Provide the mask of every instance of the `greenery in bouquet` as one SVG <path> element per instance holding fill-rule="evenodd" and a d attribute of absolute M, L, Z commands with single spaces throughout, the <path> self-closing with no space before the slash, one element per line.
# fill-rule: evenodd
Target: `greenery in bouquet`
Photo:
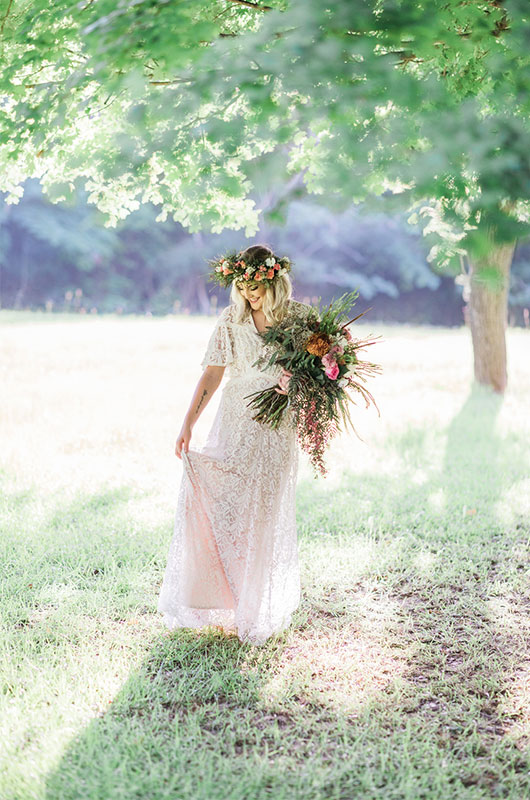
<path fill-rule="evenodd" d="M 300 446 L 309 456 L 315 471 L 325 475 L 324 453 L 329 443 L 339 430 L 349 427 L 356 433 L 350 416 L 349 403 L 354 402 L 354 395 L 361 395 L 367 408 L 371 403 L 377 408 L 373 395 L 365 386 L 366 380 L 382 370 L 379 365 L 359 358 L 359 352 L 377 341 L 378 337 L 355 339 L 347 328 L 365 312 L 348 321 L 347 314 L 358 297 L 358 292 L 349 292 L 322 309 L 318 306 L 301 313 L 290 312 L 280 323 L 268 327 L 261 335 L 267 347 L 267 355 L 257 360 L 256 365 L 266 368 L 282 367 L 289 374 L 285 382 L 249 395 L 249 405 L 255 412 L 254 419 L 275 429 L 281 422 L 288 407 L 291 412 L 291 419 L 296 428 Z M 288 394 L 279 394 L 278 387 L 286 390 Z"/>

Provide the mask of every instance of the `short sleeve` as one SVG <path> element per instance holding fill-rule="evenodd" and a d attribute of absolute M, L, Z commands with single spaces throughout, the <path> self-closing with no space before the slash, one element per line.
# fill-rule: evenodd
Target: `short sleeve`
<path fill-rule="evenodd" d="M 234 361 L 233 342 L 233 337 L 230 324 L 230 305 L 223 310 L 218 319 L 212 333 L 206 349 L 205 355 L 201 364 L 203 369 L 208 366 L 226 366 Z"/>

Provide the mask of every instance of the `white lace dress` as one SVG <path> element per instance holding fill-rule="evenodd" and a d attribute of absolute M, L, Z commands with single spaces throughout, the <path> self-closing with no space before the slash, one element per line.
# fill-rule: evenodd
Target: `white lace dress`
<path fill-rule="evenodd" d="M 157 606 L 169 628 L 222 625 L 225 630 L 235 632 L 242 641 L 261 645 L 272 635 L 286 629 L 300 601 L 300 579 L 295 518 L 295 494 L 298 454 L 295 432 L 286 416 L 276 431 L 254 421 L 245 396 L 260 389 L 274 385 L 280 372 L 263 371 L 252 365 L 265 350 L 251 314 L 241 323 L 235 323 L 235 306 L 229 305 L 220 315 L 210 339 L 202 365 L 226 366 L 229 379 L 222 389 L 219 407 L 205 445 L 201 450 L 190 449 L 188 454 L 183 453 L 183 473 L 167 565 Z M 289 300 L 290 312 L 300 313 L 309 307 Z"/>

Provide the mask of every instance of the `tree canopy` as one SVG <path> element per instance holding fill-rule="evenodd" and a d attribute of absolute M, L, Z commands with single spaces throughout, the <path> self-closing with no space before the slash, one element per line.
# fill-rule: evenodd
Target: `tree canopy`
<path fill-rule="evenodd" d="M 530 104 L 530 12 L 526 0 L 340 0 L 336 3 L 233 0 L 83 0 L 79 3 L 7 0 L 0 18 L 2 69 L 0 75 L 0 188 L 16 199 L 26 176 L 39 177 L 50 198 L 57 200 L 71 194 L 78 178 L 83 181 L 90 196 L 112 224 L 148 200 L 159 208 L 159 220 L 171 215 L 191 231 L 245 228 L 247 235 L 256 230 L 259 209 L 250 195 L 276 176 L 302 173 L 306 187 L 336 209 L 385 193 L 415 209 L 429 231 L 443 235 L 435 251 L 440 261 L 459 250 L 461 236 L 480 250 L 485 223 L 494 224 L 502 241 L 526 233 L 530 194 L 529 108 Z"/>

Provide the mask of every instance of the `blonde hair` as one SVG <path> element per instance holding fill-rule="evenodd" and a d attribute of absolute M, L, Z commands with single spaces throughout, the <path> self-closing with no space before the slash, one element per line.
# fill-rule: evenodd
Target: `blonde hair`
<path fill-rule="evenodd" d="M 292 285 L 288 274 L 277 276 L 271 285 L 267 286 L 263 298 L 262 309 L 267 320 L 272 324 L 276 324 L 282 320 L 286 316 L 288 308 L 288 302 L 292 295 Z M 247 318 L 251 311 L 250 303 L 244 298 L 235 281 L 234 281 L 231 288 L 231 299 L 236 307 L 236 322 L 242 322 Z"/>
<path fill-rule="evenodd" d="M 275 278 L 270 285 L 267 285 L 263 300 L 262 309 L 267 320 L 272 324 L 276 324 L 282 320 L 287 313 L 289 300 L 292 294 L 292 285 L 288 273 Z M 234 281 L 231 288 L 231 298 L 236 307 L 236 322 L 243 322 L 251 311 L 250 303 L 244 298 Z M 272 249 L 266 245 L 252 245 L 240 253 L 240 257 L 263 260 L 274 254 Z"/>

